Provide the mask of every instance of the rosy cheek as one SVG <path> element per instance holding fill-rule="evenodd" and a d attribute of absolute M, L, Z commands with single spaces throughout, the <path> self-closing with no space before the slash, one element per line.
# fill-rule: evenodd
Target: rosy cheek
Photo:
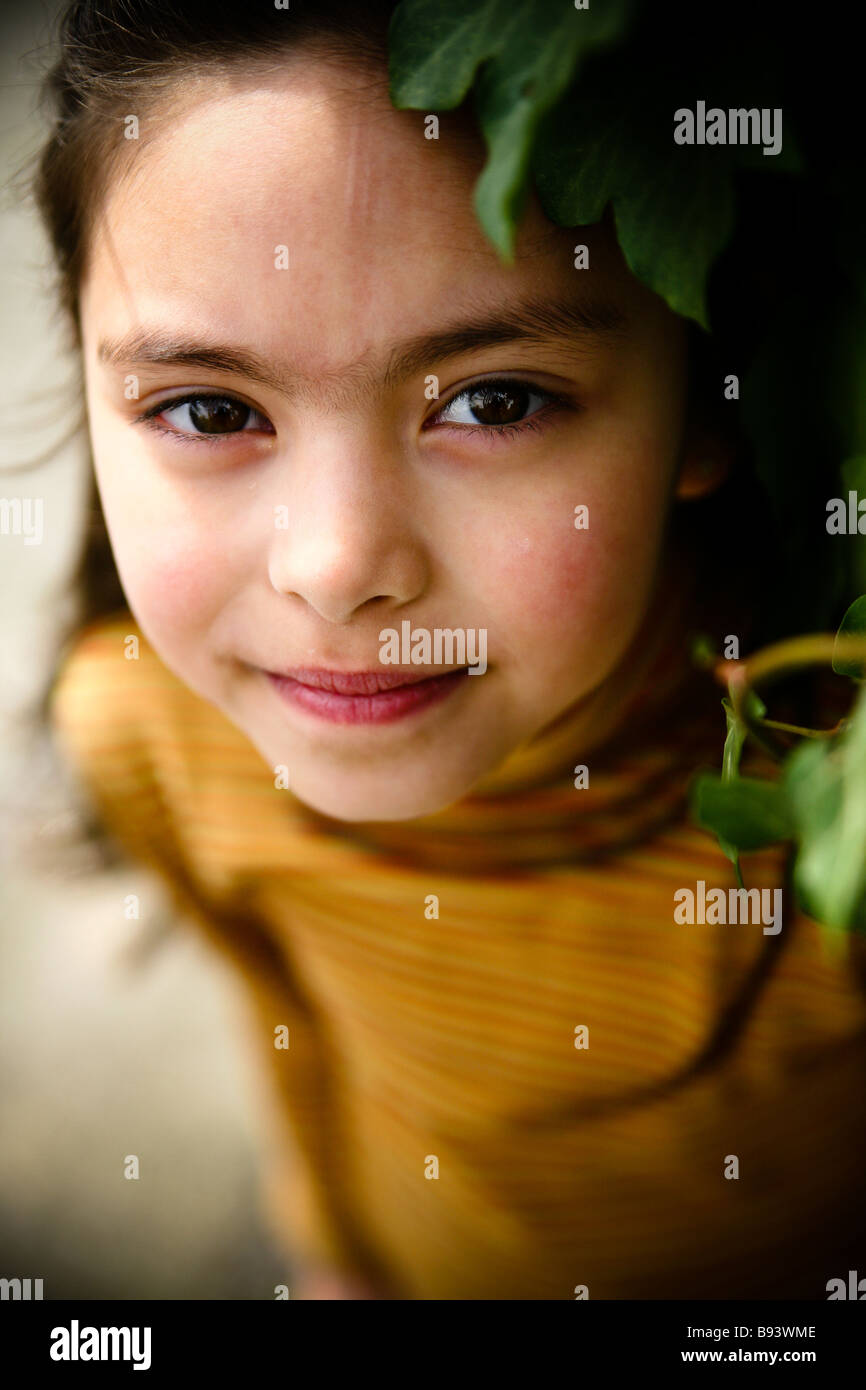
<path fill-rule="evenodd" d="M 512 630 L 521 630 L 528 640 L 562 641 L 567 633 L 570 644 L 599 621 L 608 621 L 619 609 L 630 587 L 635 552 L 613 498 L 589 499 L 587 527 L 583 513 L 575 514 L 574 504 L 552 508 L 544 521 L 513 529 L 485 566 L 484 585 L 491 612 L 501 612 L 506 602 Z"/>
<path fill-rule="evenodd" d="M 207 623 L 211 614 L 219 608 L 224 598 L 216 559 L 207 550 L 175 547 L 168 550 L 141 546 L 133 556 L 128 553 L 121 571 L 125 588 L 135 613 L 152 633 L 167 635 L 189 632 Z"/>

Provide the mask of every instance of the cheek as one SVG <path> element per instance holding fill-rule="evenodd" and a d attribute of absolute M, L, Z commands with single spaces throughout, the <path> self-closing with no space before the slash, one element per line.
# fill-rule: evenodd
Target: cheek
<path fill-rule="evenodd" d="M 163 639 L 189 637 L 206 628 L 224 600 L 221 578 L 213 556 L 208 549 L 168 547 L 155 541 L 127 556 L 123 580 L 133 611 L 144 627 Z"/>
<path fill-rule="evenodd" d="M 205 529 L 192 509 L 180 514 L 169 505 L 160 506 L 156 498 L 127 490 L 115 481 L 100 477 L 100 495 L 115 562 L 131 610 L 148 637 L 158 642 L 189 637 L 210 623 L 237 581 L 217 529 Z"/>
<path fill-rule="evenodd" d="M 237 572 L 239 547 L 231 543 L 232 528 L 223 515 L 229 504 L 215 488 L 207 494 L 159 471 L 144 450 L 131 446 L 127 438 L 109 428 L 94 432 L 94 460 L 100 496 L 117 569 L 132 612 L 149 638 L 164 646 L 174 640 L 188 639 L 210 624 L 240 580 Z"/>
<path fill-rule="evenodd" d="M 498 614 L 503 638 L 509 631 L 514 641 L 548 656 L 553 666 L 564 656 L 592 647 L 600 652 L 620 646 L 631 637 L 652 584 L 666 512 L 661 469 L 646 467 L 643 484 L 628 486 L 624 478 L 635 473 L 632 461 L 627 470 L 610 467 L 603 487 L 596 483 L 569 489 L 568 496 L 502 530 L 501 540 L 494 552 L 489 552 L 484 581 L 489 612 Z M 583 515 L 575 515 L 575 507 L 587 506 L 588 526 Z"/>

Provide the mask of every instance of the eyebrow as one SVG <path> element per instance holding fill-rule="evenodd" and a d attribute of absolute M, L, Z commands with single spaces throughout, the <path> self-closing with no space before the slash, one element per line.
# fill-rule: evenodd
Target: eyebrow
<path fill-rule="evenodd" d="M 424 369 L 469 352 L 508 343 L 546 344 L 553 340 L 580 357 L 591 347 L 604 346 L 626 335 L 630 322 L 619 306 L 606 302 L 555 300 L 533 297 L 492 313 L 480 315 L 430 333 L 413 336 L 394 346 L 381 372 L 359 361 L 325 375 L 334 385 L 363 377 L 366 390 L 379 379 L 383 389 L 393 389 Z M 98 345 L 97 360 L 117 369 L 147 364 L 196 367 L 239 375 L 288 397 L 306 393 L 313 381 L 320 384 L 324 378 L 277 368 L 271 360 L 254 351 L 229 344 L 172 335 L 163 330 L 137 327 L 117 339 L 105 339 Z"/>

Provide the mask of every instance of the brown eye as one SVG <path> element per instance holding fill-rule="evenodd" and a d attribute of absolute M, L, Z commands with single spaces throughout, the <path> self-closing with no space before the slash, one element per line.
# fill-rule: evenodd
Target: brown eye
<path fill-rule="evenodd" d="M 515 433 L 520 429 L 530 429 L 534 427 L 535 416 L 546 408 L 555 408 L 560 400 L 554 394 L 529 382 L 502 378 L 481 381 L 462 390 L 443 407 L 431 423 L 455 426 L 469 433 Z"/>
<path fill-rule="evenodd" d="M 199 433 L 218 434 L 242 430 L 247 423 L 251 414 L 251 408 L 233 399 L 213 396 L 193 398 L 188 404 L 190 421 Z"/>
<path fill-rule="evenodd" d="M 207 438 L 229 437 L 253 430 L 269 434 L 274 434 L 273 426 L 262 413 L 238 399 L 214 394 L 192 394 L 153 406 L 138 421 L 161 433 L 187 442 Z"/>
<path fill-rule="evenodd" d="M 492 426 L 517 423 L 524 418 L 529 406 L 530 392 L 520 385 L 496 384 L 476 387 L 467 397 L 467 406 L 480 423 Z"/>

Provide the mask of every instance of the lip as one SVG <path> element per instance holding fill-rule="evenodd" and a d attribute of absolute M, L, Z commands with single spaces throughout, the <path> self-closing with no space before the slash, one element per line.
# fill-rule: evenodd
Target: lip
<path fill-rule="evenodd" d="M 447 698 L 468 675 L 468 668 L 461 667 L 434 676 L 424 675 L 413 669 L 403 669 L 345 672 L 315 668 L 292 668 L 286 672 L 264 671 L 267 678 L 282 700 L 333 723 L 350 724 L 379 724 L 390 723 L 422 710 Z"/>
<path fill-rule="evenodd" d="M 421 683 L 432 678 L 413 668 L 406 669 L 396 668 L 386 671 L 380 669 L 356 672 L 333 670 L 322 668 L 291 668 L 282 672 L 268 672 L 268 674 L 295 681 L 307 687 L 347 696 L 371 696 L 387 690 Z"/>

